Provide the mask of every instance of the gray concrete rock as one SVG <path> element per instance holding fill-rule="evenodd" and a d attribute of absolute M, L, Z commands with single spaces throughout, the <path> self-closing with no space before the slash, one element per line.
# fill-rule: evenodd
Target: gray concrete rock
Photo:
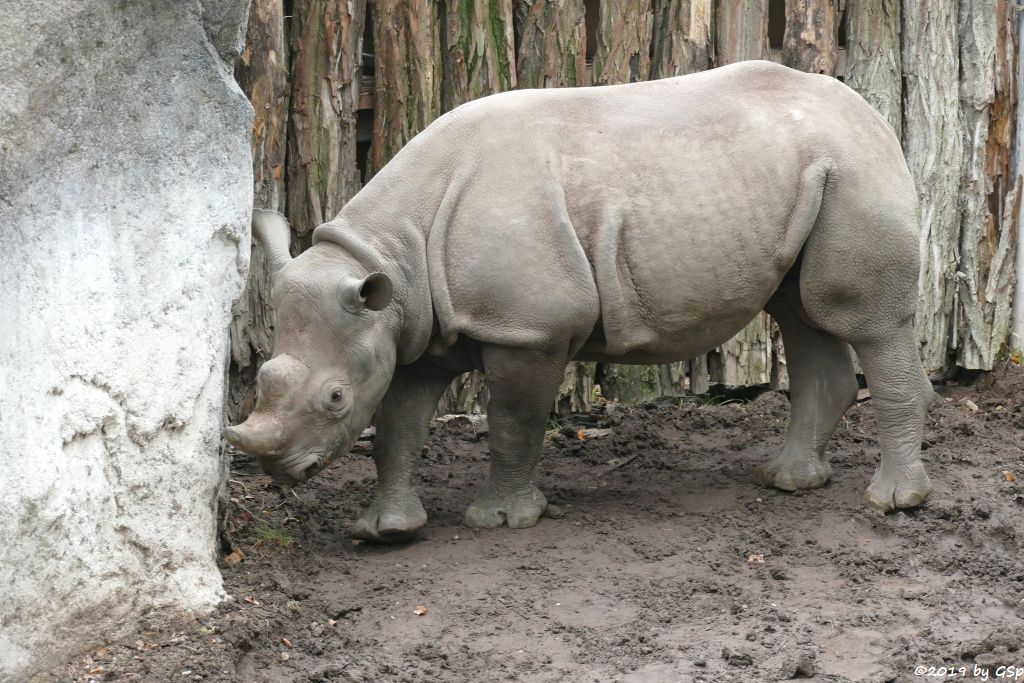
<path fill-rule="evenodd" d="M 225 60 L 237 51 L 248 1 L 199 2 L 28 1 L 1 4 L 0 62 L 0 520 L 0 680 L 18 680 L 135 626 L 134 619 L 146 609 L 202 611 L 223 597 L 215 550 L 215 507 L 224 472 L 219 436 L 227 354 L 227 326 L 248 265 L 252 189 L 249 140 L 252 113 Z"/>

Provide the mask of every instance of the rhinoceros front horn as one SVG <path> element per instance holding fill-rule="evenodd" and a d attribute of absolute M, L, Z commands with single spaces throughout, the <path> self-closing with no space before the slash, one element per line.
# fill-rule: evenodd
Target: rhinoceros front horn
<path fill-rule="evenodd" d="M 283 454 L 284 435 L 280 424 L 272 418 L 253 412 L 246 421 L 238 425 L 227 427 L 224 434 L 227 441 L 233 446 L 242 451 L 261 457 L 270 457 Z"/>
<path fill-rule="evenodd" d="M 290 241 L 290 231 L 287 221 L 283 215 L 273 211 L 254 208 L 252 220 L 252 233 L 254 237 L 260 244 L 266 254 L 269 270 L 272 275 L 292 259 L 289 249 Z"/>

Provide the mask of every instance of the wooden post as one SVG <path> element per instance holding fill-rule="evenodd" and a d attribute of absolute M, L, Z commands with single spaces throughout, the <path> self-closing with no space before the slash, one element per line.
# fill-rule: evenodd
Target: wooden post
<path fill-rule="evenodd" d="M 712 19 L 713 13 L 712 0 L 653 0 L 652 7 L 654 18 L 652 37 L 651 78 L 655 79 L 688 74 L 710 68 L 713 50 L 712 33 Z"/>
<path fill-rule="evenodd" d="M 952 372 L 950 348 L 955 303 L 957 255 L 960 241 L 960 214 L 958 199 L 964 164 L 963 126 L 959 98 L 959 42 L 957 30 L 959 1 L 929 3 L 907 2 L 903 4 L 902 49 L 902 66 L 905 83 L 903 145 L 909 168 L 914 178 L 920 199 L 921 255 L 920 292 L 916 319 L 922 358 L 927 372 L 933 377 L 942 377 Z"/>
<path fill-rule="evenodd" d="M 1015 12 L 1010 0 L 960 0 L 960 105 L 967 139 L 966 160 L 961 188 L 962 210 L 959 265 L 957 269 L 959 316 L 956 341 L 958 365 L 964 368 L 990 370 L 1005 347 L 1011 321 L 1014 272 L 1015 233 L 1019 185 L 1010 168 L 1016 110 L 1016 64 Z"/>
<path fill-rule="evenodd" d="M 512 0 L 485 1 L 481 0 L 444 0 L 444 25 L 442 29 L 443 71 L 442 102 L 446 111 L 471 100 L 494 93 L 513 89 L 516 85 L 515 58 L 513 36 Z"/>
<path fill-rule="evenodd" d="M 594 85 L 629 83 L 647 79 L 650 69 L 651 37 L 654 17 L 651 11 L 650 0 L 603 0 L 600 4 L 599 20 L 597 31 L 597 49 L 594 61 L 593 78 Z"/>
<path fill-rule="evenodd" d="M 368 163 L 368 173 L 376 173 L 410 140 L 439 115 L 441 68 L 437 5 L 431 0 L 375 0 L 372 4 L 374 27 L 376 104 L 372 139 Z"/>
<path fill-rule="evenodd" d="M 586 85 L 586 51 L 585 10 L 583 0 L 515 0 L 515 25 L 520 39 L 517 48 L 517 70 L 519 86 L 523 88 L 561 87 Z"/>
<path fill-rule="evenodd" d="M 292 97 L 288 155 L 288 217 L 291 228 L 299 236 L 306 236 L 319 225 L 332 219 L 362 185 L 356 162 L 356 110 L 362 71 L 362 38 L 366 13 L 365 0 L 340 3 L 329 0 L 295 0 L 291 28 L 292 62 L 291 67 Z"/>
<path fill-rule="evenodd" d="M 900 0 L 847 0 L 846 6 L 847 46 L 847 65 L 846 84 L 855 90 L 887 120 L 899 138 L 902 130 L 902 82 L 900 44 Z"/>
<path fill-rule="evenodd" d="M 516 81 L 513 35 L 512 0 L 485 2 L 481 0 L 445 0 L 442 6 L 444 10 L 441 38 L 442 59 L 442 99 L 446 111 L 468 101 L 515 87 Z M 475 412 L 485 408 L 487 400 L 483 374 L 473 372 L 456 379 L 446 391 L 439 403 L 438 414 Z"/>
<path fill-rule="evenodd" d="M 765 384 L 771 381 L 774 352 L 770 334 L 771 322 L 767 314 L 761 313 L 733 338 L 707 357 L 707 366 L 711 381 L 729 384 Z M 734 2 L 722 2 L 718 4 L 716 17 L 717 47 L 716 64 L 720 66 L 750 59 L 764 59 L 768 57 L 768 0 L 738 0 Z M 691 387 L 702 382 L 691 377 Z"/>
<path fill-rule="evenodd" d="M 838 10 L 835 0 L 786 0 L 786 25 L 782 53 L 782 61 L 786 66 L 806 72 L 833 75 L 837 59 L 838 25 Z"/>
<path fill-rule="evenodd" d="M 718 2 L 715 21 L 716 41 L 716 65 L 719 66 L 752 59 L 765 59 L 769 58 L 768 43 L 768 0 L 732 0 Z"/>
<path fill-rule="evenodd" d="M 255 206 L 280 211 L 284 208 L 285 196 L 284 171 L 289 98 L 287 74 L 287 49 L 281 0 L 254 0 L 250 10 L 246 44 L 236 67 L 236 79 L 254 107 L 252 146 Z M 246 289 L 236 305 L 230 329 L 231 364 L 229 370 L 226 416 L 230 423 L 239 422 L 247 416 L 253 405 L 256 369 L 271 353 L 273 319 L 269 306 L 269 278 L 260 246 L 254 244 Z"/>

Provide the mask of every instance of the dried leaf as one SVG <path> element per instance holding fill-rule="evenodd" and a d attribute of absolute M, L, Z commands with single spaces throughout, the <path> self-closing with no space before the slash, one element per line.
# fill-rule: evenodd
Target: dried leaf
<path fill-rule="evenodd" d="M 252 596 L 247 596 L 244 598 L 244 602 L 251 604 L 255 606 L 260 606 L 260 602 L 257 600 Z"/>
<path fill-rule="evenodd" d="M 970 399 L 964 399 L 964 404 L 973 412 L 979 412 L 979 406 Z"/>
<path fill-rule="evenodd" d="M 423 605 L 416 605 L 413 611 L 414 615 L 421 616 L 427 614 L 427 608 Z"/>
<path fill-rule="evenodd" d="M 238 547 L 233 548 L 231 553 L 224 557 L 225 564 L 230 565 L 236 565 L 245 559 L 245 555 Z"/>
<path fill-rule="evenodd" d="M 106 657 L 108 653 L 107 648 L 103 647 L 99 647 L 93 651 L 96 657 Z"/>
<path fill-rule="evenodd" d="M 353 546 L 357 546 L 362 545 L 364 541 L 360 539 L 352 539 L 351 543 Z"/>
<path fill-rule="evenodd" d="M 291 641 L 287 638 L 286 637 L 282 637 L 281 639 L 281 643 L 286 646 L 290 648 L 294 646 L 293 645 Z"/>
<path fill-rule="evenodd" d="M 764 554 L 749 554 L 747 560 L 748 564 L 765 564 Z"/>
<path fill-rule="evenodd" d="M 586 430 L 581 428 L 576 432 L 577 439 L 581 441 L 586 440 L 587 437 L 585 432 Z"/>
<path fill-rule="evenodd" d="M 1015 482 L 1016 478 L 1015 474 L 1009 470 L 1005 470 L 1001 473 L 1004 480 L 1008 482 Z"/>

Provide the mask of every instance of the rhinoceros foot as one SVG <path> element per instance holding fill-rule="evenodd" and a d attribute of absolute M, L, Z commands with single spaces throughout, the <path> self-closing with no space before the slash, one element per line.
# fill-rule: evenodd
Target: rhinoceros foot
<path fill-rule="evenodd" d="M 427 523 L 427 515 L 418 497 L 411 492 L 401 496 L 382 497 L 375 500 L 350 529 L 350 535 L 355 538 L 378 543 L 396 543 L 408 540 Z"/>
<path fill-rule="evenodd" d="M 496 493 L 488 489 L 468 507 L 464 521 L 466 526 L 477 528 L 496 528 L 506 525 L 511 528 L 526 528 L 534 526 L 548 507 L 546 497 L 534 486 L 530 484 L 512 493 Z"/>
<path fill-rule="evenodd" d="M 918 506 L 932 490 L 932 485 L 922 463 L 918 460 L 894 472 L 883 472 L 881 468 L 876 471 L 864 495 L 867 502 L 873 507 L 883 512 L 890 512 L 900 508 L 910 508 Z"/>
<path fill-rule="evenodd" d="M 761 485 L 787 491 L 818 488 L 824 486 L 831 478 L 831 468 L 828 462 L 814 455 L 807 457 L 791 456 L 786 450 L 755 467 L 754 474 L 755 481 Z"/>

